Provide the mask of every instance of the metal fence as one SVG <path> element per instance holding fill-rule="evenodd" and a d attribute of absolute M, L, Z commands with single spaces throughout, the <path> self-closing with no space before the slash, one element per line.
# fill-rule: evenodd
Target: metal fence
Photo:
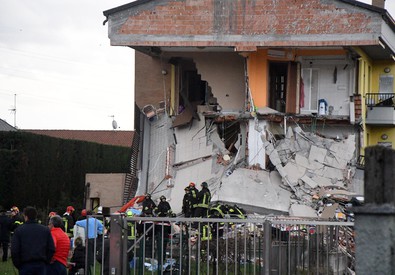
<path fill-rule="evenodd" d="M 211 219 L 126 217 L 122 215 L 111 215 L 110 220 L 110 231 L 99 243 L 92 244 L 99 250 L 96 257 L 98 261 L 94 263 L 92 274 L 228 274 L 353 274 L 355 267 L 353 222 L 320 221 L 305 219 L 292 219 L 285 217 L 265 217 L 242 219 Z"/>

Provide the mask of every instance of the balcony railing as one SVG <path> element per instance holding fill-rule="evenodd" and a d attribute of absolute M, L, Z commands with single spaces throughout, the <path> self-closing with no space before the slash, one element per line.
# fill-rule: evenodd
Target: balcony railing
<path fill-rule="evenodd" d="M 381 126 L 386 125 L 391 125 L 391 126 L 395 125 L 395 103 L 394 105 L 395 93 L 367 93 L 365 97 L 366 111 L 366 124 L 373 125 Z"/>
<path fill-rule="evenodd" d="M 367 93 L 365 97 L 365 103 L 367 107 L 394 107 L 394 101 L 395 93 Z"/>

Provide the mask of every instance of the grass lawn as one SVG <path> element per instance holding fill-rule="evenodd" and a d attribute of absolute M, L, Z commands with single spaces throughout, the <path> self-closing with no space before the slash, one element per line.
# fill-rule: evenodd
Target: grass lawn
<path fill-rule="evenodd" d="M 9 260 L 6 262 L 2 262 L 0 259 L 0 274 L 5 275 L 17 275 L 18 273 L 17 269 L 13 266 L 11 259 L 7 259 Z"/>

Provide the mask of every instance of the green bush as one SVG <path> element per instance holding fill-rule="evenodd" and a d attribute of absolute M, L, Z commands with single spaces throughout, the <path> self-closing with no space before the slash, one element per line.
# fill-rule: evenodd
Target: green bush
<path fill-rule="evenodd" d="M 53 138 L 46 136 L 16 131 L 18 132 L 0 132 L 0 200 L 4 207 L 9 207 L 16 204 L 20 209 L 28 205 L 34 206 L 40 209 L 49 209 L 63 213 L 67 205 L 72 205 L 76 207 L 82 207 L 86 173 L 126 173 L 128 169 L 131 148 L 112 146 L 81 141 Z"/>

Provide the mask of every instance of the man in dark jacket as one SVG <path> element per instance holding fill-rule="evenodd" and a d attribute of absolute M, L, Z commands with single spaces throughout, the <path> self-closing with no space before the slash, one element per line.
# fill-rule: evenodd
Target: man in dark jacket
<path fill-rule="evenodd" d="M 49 228 L 37 223 L 37 210 L 33 207 L 26 207 L 24 211 L 25 219 L 25 223 L 17 228 L 15 231 L 11 241 L 11 251 L 12 261 L 14 265 L 19 271 L 19 275 L 46 275 L 46 265 L 49 264 L 55 251 L 55 248 L 52 236 Z"/>
<path fill-rule="evenodd" d="M 156 206 L 156 205 L 152 199 L 151 198 L 151 194 L 146 194 L 145 200 L 143 201 L 142 208 L 143 206 L 142 213 L 143 213 L 145 217 L 152 217 L 154 213 L 153 211 L 155 210 Z"/>
<path fill-rule="evenodd" d="M 197 199 L 198 203 L 195 212 L 195 217 L 198 217 L 205 218 L 208 216 L 208 212 L 209 206 L 211 199 L 211 194 L 208 188 L 208 184 L 206 182 L 202 182 L 201 187 L 203 188 L 198 192 L 197 197 Z"/>
<path fill-rule="evenodd" d="M 6 211 L 0 206 L 0 244 L 3 250 L 3 254 L 2 259 L 3 262 L 7 261 L 8 257 L 8 250 L 9 246 L 10 238 L 11 218 L 6 215 Z"/>

